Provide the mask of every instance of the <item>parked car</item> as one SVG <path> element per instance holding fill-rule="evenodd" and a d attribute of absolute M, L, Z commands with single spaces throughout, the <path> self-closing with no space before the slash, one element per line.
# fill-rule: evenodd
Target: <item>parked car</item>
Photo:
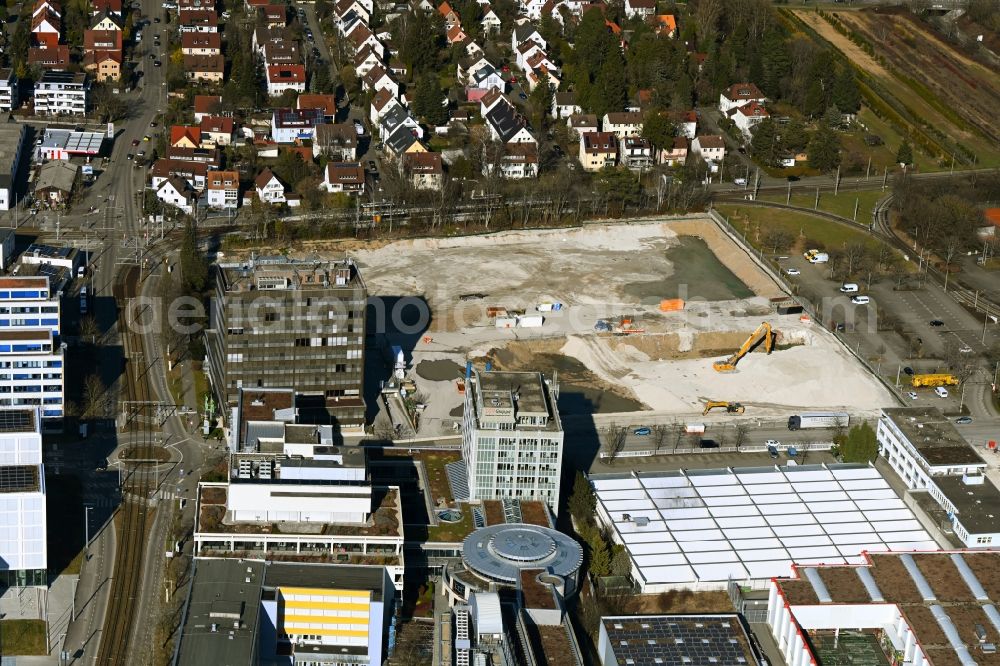
<path fill-rule="evenodd" d="M 519 93 L 519 98 L 523 100 L 527 100 L 527 96 L 524 92 L 520 92 L 522 93 Z"/>
<path fill-rule="evenodd" d="M 956 419 L 954 423 L 964 425 L 971 424 L 974 420 L 968 416 L 964 416 Z"/>
<path fill-rule="evenodd" d="M 906 394 L 909 399 L 914 400 L 918 399 L 918 397 L 917 393 L 913 391 L 910 391 Z"/>
<path fill-rule="evenodd" d="M 377 167 L 375 162 L 373 161 L 375 160 L 369 160 L 367 163 L 369 170 L 373 172 L 377 171 Z"/>
<path fill-rule="evenodd" d="M 969 346 L 967 345 L 963 345 L 963 346 L 959 348 L 959 352 L 962 353 L 970 353 L 974 350 Z"/>
<path fill-rule="evenodd" d="M 903 368 L 904 375 L 905 374 L 911 376 L 915 373 L 912 367 L 907 366 Z"/>
<path fill-rule="evenodd" d="M 161 63 L 162 64 L 160 60 L 155 60 L 154 63 L 154 67 L 161 67 Z"/>
<path fill-rule="evenodd" d="M 772 459 L 776 459 L 780 456 L 778 450 L 775 446 L 767 445 L 767 450 L 769 454 Z"/>
<path fill-rule="evenodd" d="M 785 270 L 785 273 L 790 276 L 799 276 L 801 273 L 799 269 L 795 268 L 789 268 Z"/>
<path fill-rule="evenodd" d="M 857 295 L 851 298 L 851 302 L 856 305 L 867 304 L 870 302 L 870 297 L 865 295 Z"/>
<path fill-rule="evenodd" d="M 138 139 L 134 139 L 131 143 L 132 146 L 137 146 L 140 144 L 140 140 Z"/>
<path fill-rule="evenodd" d="M 360 121 L 356 120 L 353 123 L 357 136 L 364 136 L 364 125 Z"/>
<path fill-rule="evenodd" d="M 936 387 L 935 392 L 939 398 L 948 398 L 949 394 L 946 388 L 942 387 Z"/>
<path fill-rule="evenodd" d="M 127 155 L 127 160 L 131 161 L 132 160 L 133 160 L 134 155 L 130 153 L 128 154 Z"/>
<path fill-rule="evenodd" d="M 633 430 L 633 435 L 638 436 L 647 436 L 651 434 L 651 429 L 647 427 L 640 427 Z"/>
<path fill-rule="evenodd" d="M 943 321 L 938 319 L 934 319 L 929 322 L 929 325 L 933 327 L 940 327 L 944 325 Z"/>
<path fill-rule="evenodd" d="M 719 445 L 717 441 L 710 439 L 704 439 L 699 442 L 700 448 L 706 449 L 715 448 L 719 448 Z"/>

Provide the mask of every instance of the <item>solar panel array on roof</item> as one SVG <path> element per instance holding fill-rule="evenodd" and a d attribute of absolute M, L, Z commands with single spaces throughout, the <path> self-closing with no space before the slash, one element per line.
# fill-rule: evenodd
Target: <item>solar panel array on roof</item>
<path fill-rule="evenodd" d="M 608 643 L 618 664 L 655 665 L 653 664 L 704 666 L 716 665 L 721 666 L 755 665 L 761 663 L 737 615 L 691 616 L 679 615 L 659 615 L 655 616 L 609 617 L 602 618 L 603 630 L 608 639 Z"/>
<path fill-rule="evenodd" d="M 31 465 L 17 465 L 15 466 L 0 466 L 0 493 L 24 492 L 37 491 L 39 487 L 39 482 L 38 467 Z"/>
<path fill-rule="evenodd" d="M 33 416 L 33 412 L 29 410 L 22 410 L 14 409 L 12 410 L 0 410 L 0 432 L 34 432 Z"/>
<path fill-rule="evenodd" d="M 935 543 L 875 468 L 855 465 L 778 467 L 639 474 L 628 477 L 595 477 L 591 479 L 605 518 L 610 520 L 619 542 L 624 543 L 645 585 L 771 578 L 790 575 L 792 564 L 830 564 L 861 563 L 861 551 L 913 550 L 936 549 Z"/>

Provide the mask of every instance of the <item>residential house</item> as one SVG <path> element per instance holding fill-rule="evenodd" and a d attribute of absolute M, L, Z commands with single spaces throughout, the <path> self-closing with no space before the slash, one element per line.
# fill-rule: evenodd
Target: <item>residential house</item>
<path fill-rule="evenodd" d="M 177 177 L 170 177 L 161 183 L 156 191 L 156 195 L 159 200 L 165 204 L 179 209 L 189 215 L 193 214 L 196 201 L 196 196 L 186 181 Z"/>
<path fill-rule="evenodd" d="M 369 118 L 372 125 L 378 124 L 381 117 L 390 111 L 395 108 L 402 108 L 401 104 L 391 90 L 383 88 L 377 92 L 372 98 Z"/>
<path fill-rule="evenodd" d="M 409 178 L 415 189 L 440 190 L 443 186 L 443 178 L 444 174 L 441 154 L 434 152 L 424 152 L 407 154 L 403 156 L 402 164 L 404 172 Z"/>
<path fill-rule="evenodd" d="M 381 66 L 377 66 L 368 72 L 362 79 L 365 88 L 373 93 L 377 93 L 380 89 L 387 89 L 391 91 L 394 96 L 399 97 L 399 85 Z"/>
<path fill-rule="evenodd" d="M 221 168 L 221 151 L 217 148 L 210 149 L 206 148 L 168 147 L 166 157 L 170 159 L 203 163 L 212 168 Z"/>
<path fill-rule="evenodd" d="M 91 0 L 90 5 L 92 16 L 104 13 L 121 20 L 123 15 L 123 7 L 122 0 Z"/>
<path fill-rule="evenodd" d="M 482 15 L 480 19 L 480 25 L 484 34 L 488 35 L 499 31 L 502 25 L 499 17 L 489 4 L 487 4 L 482 7 Z"/>
<path fill-rule="evenodd" d="M 656 15 L 651 20 L 654 26 L 655 34 L 662 37 L 673 38 L 677 36 L 677 25 L 675 15 Z"/>
<path fill-rule="evenodd" d="M 602 130 L 606 132 L 612 132 L 622 140 L 629 136 L 637 136 L 641 135 L 643 127 L 643 118 L 641 113 L 637 112 L 610 112 L 605 114 L 602 121 Z"/>
<path fill-rule="evenodd" d="M 572 133 L 579 135 L 588 132 L 598 132 L 600 129 L 598 120 L 596 114 L 574 114 L 568 118 L 566 122 Z"/>
<path fill-rule="evenodd" d="M 504 145 L 499 167 L 501 175 L 505 178 L 513 180 L 531 178 L 537 178 L 539 170 L 539 156 L 537 143 L 511 143 Z"/>
<path fill-rule="evenodd" d="M 387 136 L 395 132 L 398 127 L 403 126 L 407 127 L 418 139 L 422 139 L 424 135 L 423 129 L 420 125 L 409 113 L 406 109 L 399 107 L 383 113 L 379 120 L 379 129 L 381 137 Z"/>
<path fill-rule="evenodd" d="M 308 109 L 317 109 L 323 111 L 323 122 L 333 122 L 337 110 L 336 105 L 335 96 L 331 94 L 320 94 L 306 93 L 298 96 L 296 102 L 297 109 L 301 110 Z"/>
<path fill-rule="evenodd" d="M 580 142 L 578 158 L 584 171 L 595 172 L 607 167 L 614 167 L 618 158 L 618 138 L 614 133 L 606 132 L 587 131 L 580 133 Z"/>
<path fill-rule="evenodd" d="M 347 36 L 348 41 L 352 47 L 354 55 L 358 53 L 366 46 L 369 46 L 377 53 L 380 58 L 385 58 L 385 49 L 382 44 L 366 25 L 359 23 Z"/>
<path fill-rule="evenodd" d="M 651 168 L 654 164 L 654 149 L 651 142 L 647 139 L 637 136 L 628 136 L 620 143 L 620 159 L 622 164 L 628 168 L 634 170 L 639 170 Z"/>
<path fill-rule="evenodd" d="M 444 19 L 445 30 L 447 31 L 456 26 L 460 26 L 461 21 L 457 12 L 452 9 L 448 2 L 443 2 L 438 6 L 437 10 Z"/>
<path fill-rule="evenodd" d="M 188 32 L 218 32 L 218 16 L 215 11 L 187 11 L 179 14 L 177 19 L 179 32 L 183 33 Z"/>
<path fill-rule="evenodd" d="M 263 17 L 264 22 L 266 26 L 274 28 L 285 27 L 287 24 L 287 13 L 286 4 L 270 4 L 260 8 L 259 12 Z"/>
<path fill-rule="evenodd" d="M 212 115 L 220 115 L 222 107 L 222 98 L 218 95 L 195 95 L 193 105 L 194 119 L 195 123 L 200 123 L 205 116 Z"/>
<path fill-rule="evenodd" d="M 31 33 L 37 45 L 41 48 L 53 48 L 59 45 L 62 26 L 61 18 L 52 11 L 46 10 L 40 12 L 32 17 L 31 22 Z"/>
<path fill-rule="evenodd" d="M 468 85 L 472 83 L 472 78 L 475 72 L 483 68 L 488 66 L 492 67 L 492 63 L 482 54 L 476 54 L 467 56 L 459 60 L 457 66 L 457 77 L 459 82 L 463 84 Z"/>
<path fill-rule="evenodd" d="M 122 48 L 122 36 L 123 34 L 121 30 L 99 30 L 89 29 L 84 31 L 84 52 L 87 53 L 99 51 L 112 51 L 121 52 Z"/>
<path fill-rule="evenodd" d="M 528 130 L 526 121 L 509 102 L 505 102 L 495 105 L 485 117 L 486 122 L 493 139 L 503 144 L 518 143 L 538 143 Z"/>
<path fill-rule="evenodd" d="M 528 40 L 519 45 L 515 50 L 516 62 L 517 66 L 524 72 L 531 68 L 528 64 L 528 60 L 532 55 L 540 54 L 544 57 L 547 57 L 544 48 L 536 42 L 532 40 Z"/>
<path fill-rule="evenodd" d="M 311 109 L 276 109 L 272 112 L 271 131 L 273 141 L 280 144 L 294 143 L 314 139 L 316 126 L 324 122 L 324 109 L 309 108 Z"/>
<path fill-rule="evenodd" d="M 624 10 L 627 18 L 632 19 L 638 18 L 643 19 L 653 16 L 656 8 L 656 0 L 625 0 Z"/>
<path fill-rule="evenodd" d="M 210 11 L 215 13 L 216 9 L 216 5 L 215 0 L 176 0 L 178 6 L 177 10 L 179 14 L 184 14 L 190 12 Z"/>
<path fill-rule="evenodd" d="M 303 61 L 298 43 L 293 41 L 281 40 L 276 41 L 270 41 L 263 44 L 260 50 L 261 56 L 266 66 L 273 66 L 290 64 L 295 65 L 301 65 Z"/>
<path fill-rule="evenodd" d="M 577 102 L 577 97 L 575 92 L 557 92 L 553 98 L 553 104 L 551 114 L 553 118 L 558 119 L 568 118 L 575 114 L 582 114 L 582 108 Z"/>
<path fill-rule="evenodd" d="M 676 127 L 676 133 L 681 136 L 685 137 L 690 140 L 694 138 L 697 134 L 697 128 L 698 120 L 697 113 L 693 110 L 683 112 L 676 112 L 669 115 Z"/>
<path fill-rule="evenodd" d="M 50 14 L 58 18 L 62 17 L 62 11 L 60 3 L 56 0 L 37 0 L 33 7 L 32 14 L 32 19 L 42 14 Z"/>
<path fill-rule="evenodd" d="M 45 202 L 50 206 L 62 206 L 68 202 L 75 186 L 80 169 L 79 165 L 63 160 L 51 160 L 40 167 L 34 189 L 34 196 L 36 200 Z"/>
<path fill-rule="evenodd" d="M 171 177 L 178 177 L 183 179 L 194 189 L 200 191 L 205 189 L 210 166 L 204 163 L 191 161 L 162 158 L 155 161 L 150 168 L 151 185 L 154 190 L 158 188 L 160 184 Z"/>
<path fill-rule="evenodd" d="M 341 0 L 336 3 L 334 11 L 338 21 L 342 21 L 347 17 L 353 15 L 367 24 L 370 22 L 371 12 L 367 7 L 357 0 Z"/>
<path fill-rule="evenodd" d="M 267 66 L 267 86 L 268 94 L 273 97 L 278 96 L 288 90 L 304 93 L 306 84 L 306 73 L 304 65 L 292 64 Z"/>
<path fill-rule="evenodd" d="M 383 142 L 385 150 L 398 158 L 408 153 L 423 152 L 427 150 L 420 141 L 416 131 L 410 126 L 406 124 L 399 124 L 386 137 Z"/>
<path fill-rule="evenodd" d="M 207 202 L 209 207 L 215 209 L 236 209 L 239 205 L 239 171 L 210 171 L 207 175 L 206 184 Z"/>
<path fill-rule="evenodd" d="M 766 103 L 766 98 L 760 90 L 752 83 L 739 83 L 731 86 L 722 92 L 720 96 L 719 109 L 721 113 L 728 115 L 731 110 L 744 106 L 753 102 L 760 104 Z"/>
<path fill-rule="evenodd" d="M 60 114 L 79 115 L 85 115 L 86 111 L 90 86 L 86 74 L 61 71 L 45 71 L 35 83 L 34 90 L 34 106 L 36 115 L 56 115 Z"/>
<path fill-rule="evenodd" d="M 704 135 L 696 137 L 692 142 L 690 149 L 690 154 L 700 155 L 706 162 L 715 163 L 719 163 L 724 159 L 726 151 L 725 146 L 725 141 L 721 135 Z"/>
<path fill-rule="evenodd" d="M 122 56 L 120 51 L 97 51 L 86 56 L 84 62 L 84 70 L 94 72 L 97 82 L 118 81 L 121 75 Z"/>
<path fill-rule="evenodd" d="M 323 180 L 319 187 L 329 193 L 343 193 L 357 195 L 364 193 L 365 183 L 365 172 L 362 166 L 356 162 L 328 162 L 324 171 Z"/>
<path fill-rule="evenodd" d="M 509 104 L 499 89 L 493 88 L 485 95 L 480 100 L 480 116 L 485 118 L 492 109 L 502 102 Z"/>
<path fill-rule="evenodd" d="M 36 66 L 46 70 L 57 71 L 63 71 L 67 70 L 71 63 L 69 45 L 55 45 L 57 46 L 43 48 L 35 47 L 29 48 L 28 55 L 28 64 L 32 66 Z"/>
<path fill-rule="evenodd" d="M 769 112 L 760 104 L 753 100 L 752 102 L 734 109 L 729 112 L 730 117 L 746 138 L 750 138 L 754 127 L 765 119 L 769 117 Z"/>
<path fill-rule="evenodd" d="M 314 159 L 323 155 L 334 162 L 355 162 L 358 158 L 358 136 L 353 125 L 348 123 L 328 124 L 317 125 L 315 129 L 315 135 L 312 146 Z"/>
<path fill-rule="evenodd" d="M 95 16 L 91 22 L 90 29 L 97 31 L 122 31 L 122 24 L 121 19 L 112 15 L 107 12 L 101 12 Z"/>
<path fill-rule="evenodd" d="M 234 130 L 234 121 L 231 117 L 213 116 L 204 116 L 200 122 L 201 146 L 207 148 L 213 148 L 231 145 L 233 140 Z"/>
<path fill-rule="evenodd" d="M 221 54 L 214 55 L 183 55 L 183 62 L 186 78 L 190 81 L 198 81 L 210 83 L 223 83 L 225 68 L 225 60 Z"/>
<path fill-rule="evenodd" d="M 511 50 L 516 51 L 519 46 L 529 41 L 533 41 L 544 50 L 547 48 L 547 43 L 532 23 L 524 19 L 519 19 L 515 24 L 512 34 Z"/>
<path fill-rule="evenodd" d="M 263 203 L 273 205 L 284 204 L 288 204 L 289 200 L 286 194 L 286 187 L 270 170 L 265 168 L 254 181 L 257 198 Z"/>
<path fill-rule="evenodd" d="M 446 38 L 449 44 L 452 45 L 461 44 L 467 42 L 469 38 L 462 28 L 460 24 L 456 24 L 446 30 Z"/>
<path fill-rule="evenodd" d="M 19 103 L 18 79 L 15 72 L 12 68 L 4 68 L 0 70 L 0 112 L 8 113 L 18 107 Z"/>
<path fill-rule="evenodd" d="M 187 148 L 200 148 L 202 145 L 201 131 L 200 126 L 175 125 L 170 128 L 169 142 L 168 147 Z"/>
<path fill-rule="evenodd" d="M 354 56 L 354 66 L 356 75 L 360 78 L 364 78 L 370 71 L 377 67 L 384 68 L 384 64 L 379 56 L 371 46 L 367 45 Z"/>
<path fill-rule="evenodd" d="M 500 73 L 491 65 L 487 64 L 472 74 L 471 80 L 469 85 L 466 89 L 467 101 L 472 102 L 477 102 L 492 89 L 505 90 L 506 83 Z"/>
<path fill-rule="evenodd" d="M 657 157 L 657 161 L 668 166 L 678 166 L 683 165 L 686 161 L 689 149 L 689 140 L 683 136 L 676 136 L 673 140 L 673 145 L 667 148 L 660 147 Z"/>
<path fill-rule="evenodd" d="M 217 55 L 221 54 L 221 34 L 216 32 L 187 32 L 181 34 L 181 46 L 183 55 Z"/>

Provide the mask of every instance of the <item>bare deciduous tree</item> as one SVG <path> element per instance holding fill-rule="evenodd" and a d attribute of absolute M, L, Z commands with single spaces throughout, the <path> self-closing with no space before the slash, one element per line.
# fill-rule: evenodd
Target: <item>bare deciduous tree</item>
<path fill-rule="evenodd" d="M 613 466 L 619 454 L 624 450 L 627 437 L 627 428 L 611 423 L 605 430 L 604 446 L 607 463 Z"/>

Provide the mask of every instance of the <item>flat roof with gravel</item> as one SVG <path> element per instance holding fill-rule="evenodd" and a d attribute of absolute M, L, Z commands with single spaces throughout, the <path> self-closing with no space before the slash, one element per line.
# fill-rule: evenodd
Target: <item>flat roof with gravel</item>
<path fill-rule="evenodd" d="M 984 460 L 962 436 L 953 423 L 934 407 L 907 407 L 903 408 L 883 408 L 885 414 L 930 465 L 965 464 L 985 464 Z"/>

